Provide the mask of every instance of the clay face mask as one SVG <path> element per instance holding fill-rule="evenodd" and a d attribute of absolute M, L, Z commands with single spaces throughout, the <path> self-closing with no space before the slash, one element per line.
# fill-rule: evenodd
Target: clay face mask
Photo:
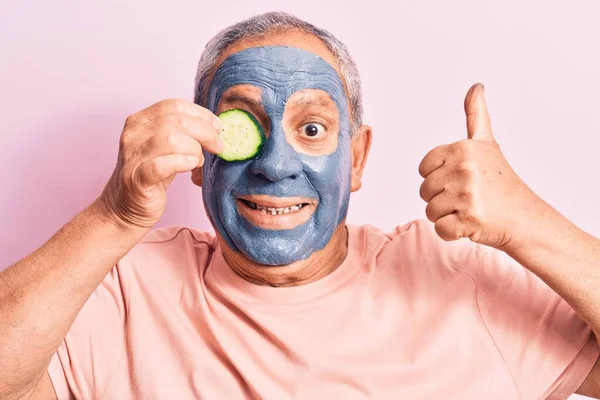
<path fill-rule="evenodd" d="M 247 161 L 227 162 L 205 151 L 203 195 L 206 210 L 212 223 L 229 246 L 257 263 L 268 265 L 286 265 L 308 257 L 314 252 L 321 249 L 329 242 L 336 227 L 345 219 L 348 207 L 351 180 L 350 125 L 347 102 L 343 84 L 334 68 L 317 55 L 298 48 L 274 46 L 249 48 L 233 54 L 223 61 L 215 73 L 208 91 L 207 106 L 214 113 L 225 91 L 237 85 L 252 85 L 260 90 L 260 103 L 271 127 L 265 145 L 258 157 Z M 339 114 L 339 132 L 335 149 L 325 155 L 312 155 L 296 151 L 286 138 L 283 122 L 286 103 L 291 96 L 304 89 L 324 91 L 334 103 Z M 270 229 L 253 223 L 242 214 L 262 211 L 253 208 L 257 205 L 241 202 L 240 197 L 263 195 L 281 198 L 302 197 L 310 200 L 310 217 L 304 222 L 289 229 Z M 250 210 L 239 209 L 249 206 Z"/>

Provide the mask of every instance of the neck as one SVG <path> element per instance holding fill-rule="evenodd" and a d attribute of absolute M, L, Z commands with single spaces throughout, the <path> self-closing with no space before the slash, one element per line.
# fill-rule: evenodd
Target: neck
<path fill-rule="evenodd" d="M 340 266 L 346 257 L 348 249 L 348 234 L 344 221 L 336 228 L 329 243 L 322 249 L 311 254 L 307 259 L 298 261 L 288 265 L 280 266 L 271 266 L 253 263 L 240 253 L 232 250 L 221 239 L 221 246 L 224 257 L 231 269 L 244 279 L 252 283 L 265 286 L 284 287 L 298 286 L 319 280 L 332 272 Z"/>

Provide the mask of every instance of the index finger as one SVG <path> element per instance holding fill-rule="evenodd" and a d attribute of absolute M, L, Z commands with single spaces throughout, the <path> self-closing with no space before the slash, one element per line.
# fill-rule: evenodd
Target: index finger
<path fill-rule="evenodd" d="M 444 165 L 446 157 L 446 153 L 448 152 L 448 145 L 442 145 L 435 148 L 428 152 L 421 162 L 419 166 L 419 172 L 422 177 L 425 178 L 434 171 Z"/>
<path fill-rule="evenodd" d="M 222 150 L 223 143 L 218 130 L 212 125 L 203 119 L 193 116 L 182 114 L 168 114 L 157 118 L 147 125 L 150 131 L 154 131 L 153 134 L 160 132 L 167 134 L 178 131 L 187 135 L 199 142 L 202 147 L 212 153 L 217 154 Z"/>
<path fill-rule="evenodd" d="M 212 125 L 218 130 L 222 130 L 222 124 L 218 117 L 209 110 L 190 101 L 179 99 L 167 99 L 158 102 L 143 110 L 135 114 L 136 120 L 137 120 L 143 123 L 149 122 L 159 117 L 171 114 L 180 114 L 202 119 Z"/>

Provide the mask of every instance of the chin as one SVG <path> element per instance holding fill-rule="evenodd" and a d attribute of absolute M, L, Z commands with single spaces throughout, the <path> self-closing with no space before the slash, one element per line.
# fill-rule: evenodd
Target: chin
<path fill-rule="evenodd" d="M 314 235 L 310 235 L 310 222 L 289 230 L 276 230 L 272 231 L 253 228 L 249 230 L 243 229 L 250 224 L 246 221 L 241 223 L 234 235 L 233 239 L 236 249 L 248 259 L 254 263 L 269 266 L 284 266 L 309 258 L 317 248 L 317 243 L 314 242 Z"/>

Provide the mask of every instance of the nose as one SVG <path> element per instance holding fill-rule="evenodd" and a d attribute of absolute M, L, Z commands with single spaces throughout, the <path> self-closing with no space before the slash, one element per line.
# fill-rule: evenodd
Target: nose
<path fill-rule="evenodd" d="M 275 182 L 287 179 L 296 179 L 302 173 L 302 164 L 298 156 L 298 154 L 286 140 L 284 132 L 280 129 L 272 131 L 261 153 L 258 158 L 254 160 L 250 167 L 250 172 L 255 175 L 264 177 L 271 182 Z"/>

